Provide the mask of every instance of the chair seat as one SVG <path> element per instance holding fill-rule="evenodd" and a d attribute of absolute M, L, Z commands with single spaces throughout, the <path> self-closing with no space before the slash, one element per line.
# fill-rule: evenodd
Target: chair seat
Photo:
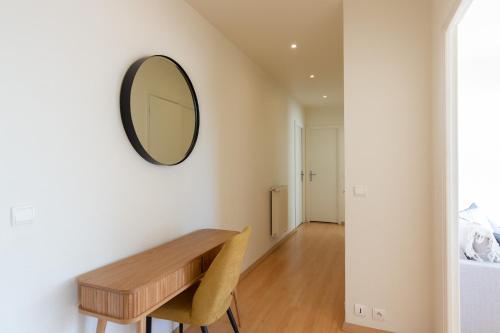
<path fill-rule="evenodd" d="M 151 317 L 156 318 L 183 323 L 189 324 L 191 321 L 192 305 L 193 297 L 198 287 L 198 284 L 196 284 L 175 297 L 159 308 L 150 314 Z"/>

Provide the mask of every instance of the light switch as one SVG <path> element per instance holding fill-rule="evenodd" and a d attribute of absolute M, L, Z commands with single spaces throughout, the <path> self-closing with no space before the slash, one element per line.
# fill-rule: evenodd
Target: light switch
<path fill-rule="evenodd" d="M 354 191 L 354 196 L 361 197 L 365 197 L 367 194 L 367 190 L 365 186 L 359 185 L 355 185 L 354 188 L 353 193 Z"/>
<path fill-rule="evenodd" d="M 12 207 L 11 211 L 12 225 L 15 226 L 30 224 L 34 223 L 35 215 L 35 210 L 33 206 L 29 205 L 25 205 L 21 206 L 18 206 Z"/>

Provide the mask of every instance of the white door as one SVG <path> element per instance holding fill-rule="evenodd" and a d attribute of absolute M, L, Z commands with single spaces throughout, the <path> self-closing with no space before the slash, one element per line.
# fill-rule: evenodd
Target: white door
<path fill-rule="evenodd" d="M 294 159 L 295 159 L 295 227 L 299 226 L 304 220 L 304 202 L 303 198 L 304 194 L 304 185 L 305 175 L 303 147 L 304 143 L 303 136 L 303 127 L 295 123 Z"/>
<path fill-rule="evenodd" d="M 306 177 L 307 177 L 308 191 L 307 202 L 308 209 L 307 216 L 309 221 L 330 222 L 339 222 L 338 217 L 338 182 L 337 178 L 338 172 L 337 149 L 338 145 L 337 140 L 338 129 L 334 128 L 310 128 L 308 131 L 308 140 L 307 144 L 308 162 Z"/>

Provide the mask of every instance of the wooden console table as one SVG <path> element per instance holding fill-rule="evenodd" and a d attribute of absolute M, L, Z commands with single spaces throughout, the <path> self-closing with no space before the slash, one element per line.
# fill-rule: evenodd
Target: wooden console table
<path fill-rule="evenodd" d="M 99 318 L 96 333 L 104 333 L 108 321 L 123 324 L 135 324 L 137 328 L 137 333 L 146 333 L 146 316 L 195 283 L 207 269 L 225 242 L 238 233 L 232 231 L 209 229 L 202 229 L 194 232 L 165 244 L 121 260 L 82 275 L 78 279 L 78 287 L 79 309 L 81 313 Z"/>

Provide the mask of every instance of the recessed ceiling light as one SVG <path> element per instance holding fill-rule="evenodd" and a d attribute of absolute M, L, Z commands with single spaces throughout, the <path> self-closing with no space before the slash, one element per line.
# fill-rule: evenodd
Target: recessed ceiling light
<path fill-rule="evenodd" d="M 311 79 L 315 78 L 315 76 L 316 75 L 312 74 L 309 76 Z"/>
<path fill-rule="evenodd" d="M 321 96 L 325 99 L 329 96 L 326 95 Z"/>
<path fill-rule="evenodd" d="M 289 46 L 293 49 L 296 49 L 297 48 L 297 44 L 294 43 Z"/>

